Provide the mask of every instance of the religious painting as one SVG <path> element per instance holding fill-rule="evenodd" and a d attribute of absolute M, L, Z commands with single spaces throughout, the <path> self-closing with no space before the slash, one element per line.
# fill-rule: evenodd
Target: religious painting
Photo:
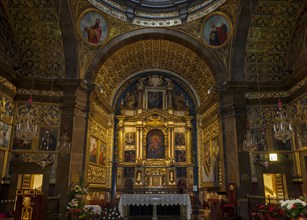
<path fill-rule="evenodd" d="M 2 120 L 11 123 L 13 120 L 13 112 L 14 106 L 11 99 L 6 98 L 1 92 L 0 94 L 0 115 Z"/>
<path fill-rule="evenodd" d="M 106 20 L 100 12 L 96 10 L 88 10 L 81 14 L 81 15 L 79 19 L 79 31 L 80 35 L 84 41 L 92 45 L 100 45 L 105 41 L 107 37 L 109 32 Z"/>
<path fill-rule="evenodd" d="M 163 132 L 157 129 L 153 129 L 148 132 L 146 139 L 146 158 L 151 159 L 164 159 L 165 157 L 164 135 Z"/>
<path fill-rule="evenodd" d="M 208 140 L 204 145 L 203 152 L 203 156 L 202 160 L 203 164 L 203 169 L 206 176 L 208 177 L 210 173 L 211 165 L 211 158 L 210 147 L 210 143 Z"/>
<path fill-rule="evenodd" d="M 159 109 L 163 109 L 163 92 L 156 92 L 148 91 L 147 96 L 147 107 L 148 109 L 152 109 L 156 108 Z"/>
<path fill-rule="evenodd" d="M 175 161 L 178 162 L 186 162 L 186 151 L 184 150 L 176 150 L 175 153 Z"/>
<path fill-rule="evenodd" d="M 106 154 L 105 156 L 106 150 L 106 144 L 104 143 L 100 143 L 99 151 L 98 162 L 100 165 L 105 165 L 105 158 Z"/>
<path fill-rule="evenodd" d="M 89 157 L 89 162 L 96 163 L 97 163 L 97 139 L 94 137 L 90 137 L 90 142 Z"/>
<path fill-rule="evenodd" d="M 175 144 L 176 146 L 180 146 L 185 145 L 185 133 L 175 133 Z"/>
<path fill-rule="evenodd" d="M 41 126 L 39 133 L 39 145 L 38 149 L 41 150 L 48 150 L 52 151 L 56 150 L 58 133 L 58 128 L 42 127 Z"/>
<path fill-rule="evenodd" d="M 182 178 L 187 177 L 187 172 L 186 167 L 177 167 L 176 170 L 176 177 L 178 178 Z"/>
<path fill-rule="evenodd" d="M 125 162 L 135 162 L 136 158 L 135 150 L 126 150 L 125 152 L 125 156 L 124 158 Z"/>
<path fill-rule="evenodd" d="M 3 147 L 8 148 L 10 143 L 10 138 L 11 134 L 12 126 L 4 122 L 0 121 L 0 147 Z"/>
<path fill-rule="evenodd" d="M 31 150 L 32 146 L 32 140 L 28 141 L 23 140 L 16 137 L 16 134 L 14 137 L 13 144 L 12 148 L 16 150 Z M 16 131 L 16 125 L 15 127 L 15 133 Z"/>
<path fill-rule="evenodd" d="M 135 145 L 135 133 L 130 133 L 132 132 L 128 133 L 125 133 L 125 144 L 128 145 Z"/>
<path fill-rule="evenodd" d="M 296 150 L 300 149 L 306 146 L 307 146 L 307 128 L 306 123 L 301 123 L 303 124 L 299 124 L 294 127 L 294 132 L 295 148 Z"/>
<path fill-rule="evenodd" d="M 204 20 L 202 35 L 203 33 L 203 38 L 207 45 L 211 47 L 221 47 L 225 45 L 229 40 L 231 36 L 232 32 L 232 24 L 228 16 L 223 13 L 219 12 L 216 12 L 211 14 Z"/>
<path fill-rule="evenodd" d="M 124 177 L 132 177 L 133 179 L 134 175 L 134 167 L 124 167 Z"/>

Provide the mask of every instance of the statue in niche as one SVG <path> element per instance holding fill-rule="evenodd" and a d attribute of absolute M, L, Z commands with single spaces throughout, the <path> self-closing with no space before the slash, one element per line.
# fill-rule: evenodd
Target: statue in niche
<path fill-rule="evenodd" d="M 126 100 L 125 98 L 126 106 L 126 107 L 130 108 L 134 108 L 136 103 L 136 97 L 134 93 L 135 92 L 128 92 L 126 95 Z"/>
<path fill-rule="evenodd" d="M 139 79 L 137 84 L 137 88 L 141 90 L 144 88 L 144 80 L 146 79 L 143 78 L 141 79 Z"/>
<path fill-rule="evenodd" d="M 185 99 L 183 94 L 182 93 L 178 94 L 180 93 L 175 93 L 174 96 L 174 105 L 175 109 L 179 110 L 183 110 L 185 105 Z"/>
<path fill-rule="evenodd" d="M 148 84 L 149 85 L 155 87 L 160 86 L 163 82 L 162 76 L 154 75 L 150 76 L 149 75 Z"/>

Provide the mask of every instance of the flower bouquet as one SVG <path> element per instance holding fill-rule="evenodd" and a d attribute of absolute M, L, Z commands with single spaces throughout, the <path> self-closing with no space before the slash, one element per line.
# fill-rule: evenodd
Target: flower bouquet
<path fill-rule="evenodd" d="M 302 216 L 306 217 L 307 215 L 307 213 L 306 196 L 303 196 L 297 199 L 286 200 L 282 200 L 280 201 L 281 205 L 281 208 L 284 210 L 287 217 L 298 217 Z"/>
<path fill-rule="evenodd" d="M 120 214 L 117 208 L 115 207 L 104 207 L 102 211 L 99 220 L 119 220 L 123 219 Z"/>
<path fill-rule="evenodd" d="M 73 219 L 71 220 L 86 218 L 90 213 L 91 215 L 91 209 L 84 208 L 84 205 L 82 200 L 75 198 L 73 198 L 68 204 L 67 206 L 66 219 Z"/>

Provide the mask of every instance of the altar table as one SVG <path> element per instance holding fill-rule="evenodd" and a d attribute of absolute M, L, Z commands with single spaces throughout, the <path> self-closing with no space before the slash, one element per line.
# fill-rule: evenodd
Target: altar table
<path fill-rule="evenodd" d="M 130 205 L 144 205 L 148 206 L 149 205 L 153 205 L 153 216 L 152 220 L 157 220 L 157 205 L 180 205 L 180 219 L 190 220 L 191 210 L 191 203 L 190 198 L 188 194 L 122 194 L 120 197 L 119 206 L 118 208 L 121 215 L 126 219 L 128 214 L 128 209 Z"/>

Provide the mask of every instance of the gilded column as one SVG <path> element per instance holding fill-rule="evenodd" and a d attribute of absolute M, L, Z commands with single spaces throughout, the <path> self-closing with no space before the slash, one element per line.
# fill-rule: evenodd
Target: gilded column
<path fill-rule="evenodd" d="M 118 125 L 118 162 L 123 162 L 123 157 L 124 141 L 124 118 L 123 116 L 119 116 L 118 119 L 119 120 Z"/>
<path fill-rule="evenodd" d="M 186 128 L 186 144 L 187 152 L 186 150 L 187 159 L 187 163 L 192 163 L 191 150 L 192 141 L 191 138 L 191 130 L 192 126 L 191 121 L 191 117 L 187 117 Z"/>

